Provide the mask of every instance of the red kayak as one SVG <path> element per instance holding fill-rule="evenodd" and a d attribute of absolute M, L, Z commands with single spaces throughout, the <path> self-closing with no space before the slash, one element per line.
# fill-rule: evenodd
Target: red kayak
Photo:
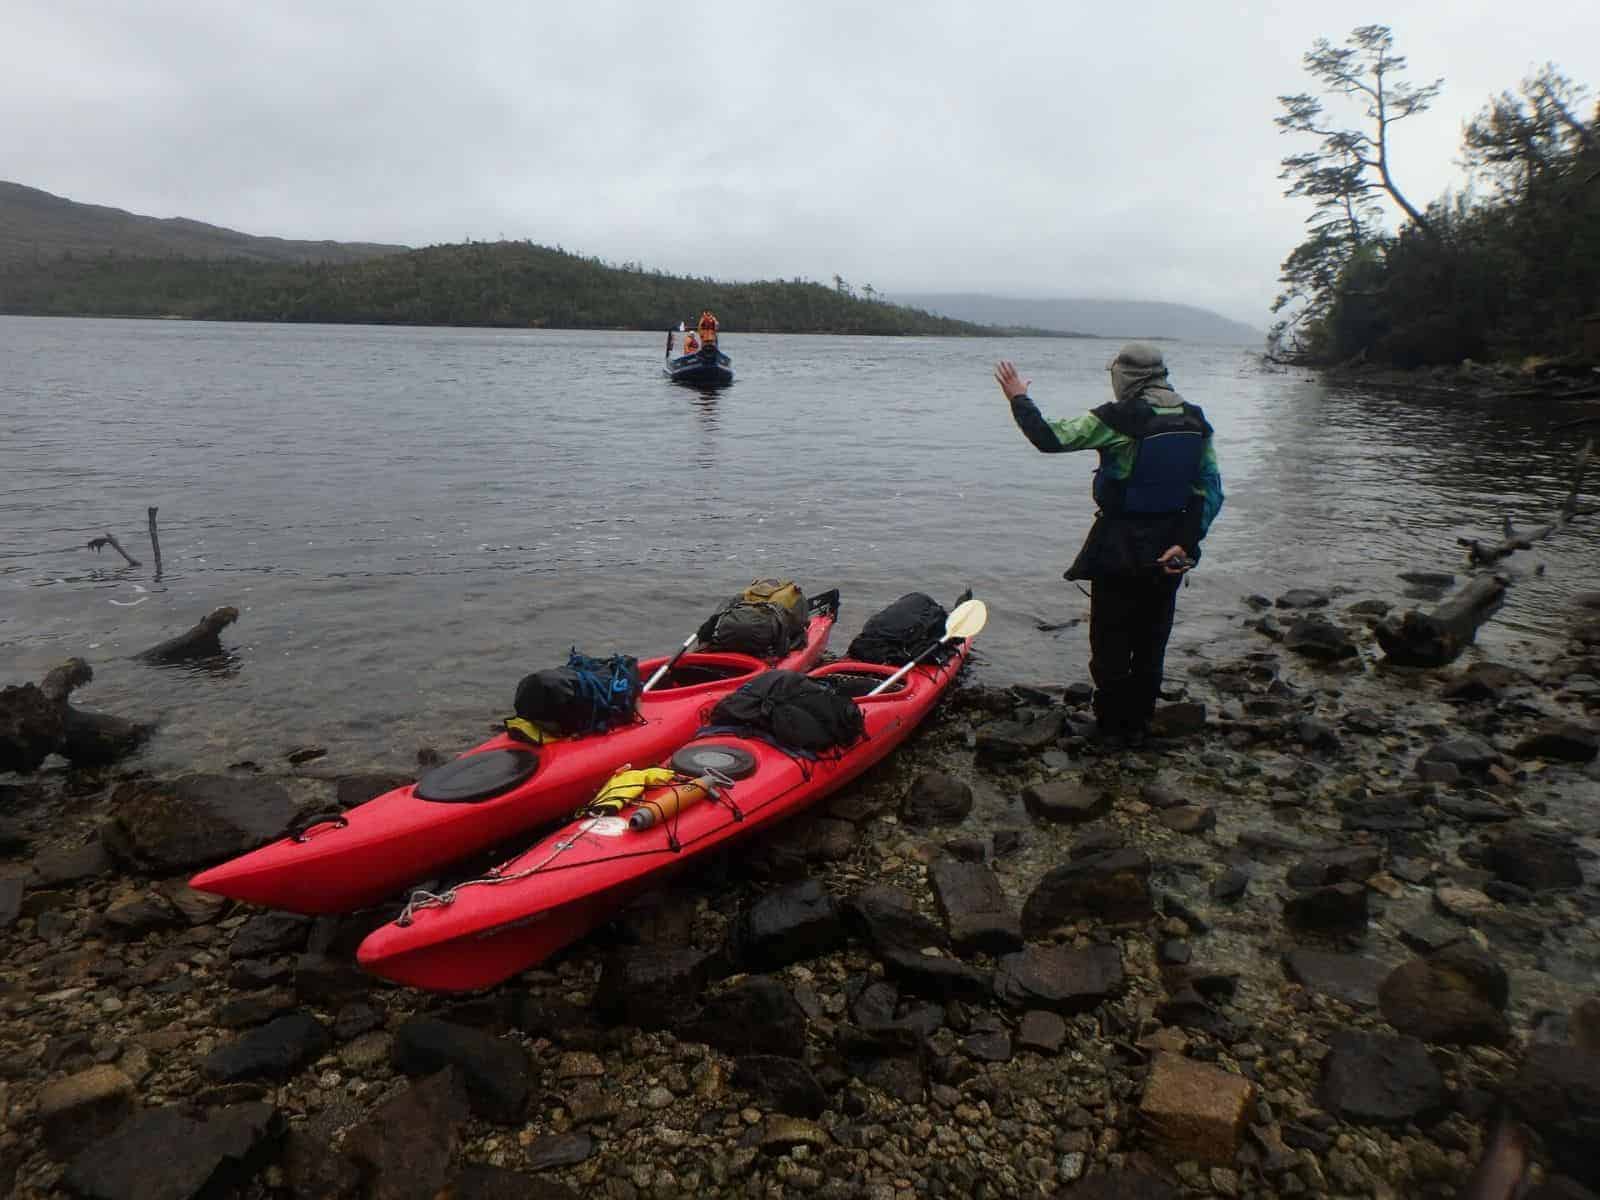
<path fill-rule="evenodd" d="M 874 697 L 861 694 L 894 674 L 893 667 L 844 660 L 808 672 L 812 679 L 832 679 L 854 697 L 864 719 L 865 738 L 811 760 L 754 736 L 709 731 L 682 746 L 669 761 L 681 779 L 716 771 L 715 794 L 680 802 L 681 785 L 650 788 L 615 815 L 582 815 L 481 879 L 460 884 L 439 896 L 417 893 L 403 916 L 371 933 L 357 950 L 360 966 L 376 975 L 419 988 L 455 992 L 491 986 L 536 964 L 606 921 L 632 898 L 660 884 L 665 876 L 805 809 L 851 781 L 902 743 L 934 706 L 959 671 L 971 646 L 964 638 L 944 664 L 914 667 L 896 686 Z"/>
<path fill-rule="evenodd" d="M 531 745 L 506 734 L 498 735 L 419 779 L 269 845 L 197 874 L 189 883 L 195 889 L 275 909 L 307 914 L 343 913 L 378 903 L 452 864 L 567 817 L 624 763 L 656 764 L 693 735 L 711 705 L 772 665 L 749 655 L 719 652 L 682 653 L 669 673 L 653 689 L 638 696 L 636 721 L 606 732 Z M 820 660 L 837 614 L 836 592 L 810 618 L 806 643 L 776 662 L 777 667 L 804 671 Z M 668 660 L 664 657 L 640 661 L 640 679 L 647 679 Z"/>

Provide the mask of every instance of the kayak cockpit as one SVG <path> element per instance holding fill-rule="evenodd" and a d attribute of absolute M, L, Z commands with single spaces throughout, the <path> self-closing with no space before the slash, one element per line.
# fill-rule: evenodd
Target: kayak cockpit
<path fill-rule="evenodd" d="M 419 779 L 413 790 L 414 796 L 420 799 L 443 803 L 474 803 L 493 798 L 523 783 L 537 773 L 539 757 L 533 750 L 512 748 L 488 750 L 464 755 L 427 772 Z"/>

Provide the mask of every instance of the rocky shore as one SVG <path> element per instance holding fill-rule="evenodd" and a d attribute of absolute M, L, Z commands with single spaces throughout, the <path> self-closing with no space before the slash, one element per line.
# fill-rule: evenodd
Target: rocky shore
<path fill-rule="evenodd" d="M 815 813 L 632 910 L 552 962 L 486 994 L 446 998 L 389 987 L 355 970 L 353 946 L 390 911 L 314 920 L 252 910 L 189 891 L 189 873 L 274 836 L 307 813 L 357 803 L 395 784 L 395 775 L 331 778 L 308 750 L 297 764 L 159 779 L 125 768 L 64 768 L 0 785 L 0 1195 L 146 1200 L 235 1195 L 258 1198 L 859 1197 L 1510 1197 L 1480 1163 L 1499 1123 L 1490 1164 L 1546 1200 L 1600 1193 L 1600 608 L 1575 604 L 1569 643 L 1543 659 L 1423 671 L 1378 667 L 1372 629 L 1387 603 L 1299 590 L 1251 604 L 1249 642 L 1170 661 L 1157 739 L 1134 751 L 1089 738 L 1088 686 L 1069 679 L 959 688 L 909 747 Z"/>

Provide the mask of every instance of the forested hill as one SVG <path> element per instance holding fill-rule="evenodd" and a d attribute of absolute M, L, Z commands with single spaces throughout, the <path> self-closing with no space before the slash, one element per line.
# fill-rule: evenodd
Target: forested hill
<path fill-rule="evenodd" d="M 800 280 L 739 284 L 681 277 L 631 267 L 611 267 L 598 260 L 519 241 L 438 246 L 342 264 L 277 263 L 173 257 L 140 259 L 114 256 L 0 263 L 0 314 L 173 317 L 224 320 L 530 327 L 667 329 L 709 307 L 720 314 L 728 331 L 962 335 L 990 334 L 995 330 L 853 295 L 849 290 Z"/>
<path fill-rule="evenodd" d="M 1265 332 L 1199 307 L 1161 302 L 1067 298 L 1024 299 L 973 293 L 897 294 L 898 301 L 955 318 L 986 324 L 1029 327 L 1054 332 L 1124 339 L 1141 337 L 1166 338 L 1240 345 L 1260 345 Z"/>
<path fill-rule="evenodd" d="M 12 182 L 0 181 L 0 263 L 56 260 L 65 256 L 92 257 L 110 254 L 135 257 L 185 256 L 193 258 L 227 258 L 269 262 L 348 262 L 404 250 L 403 246 L 325 241 L 299 241 L 255 236 L 185 218 L 154 218 L 104 206 L 81 203 Z"/>

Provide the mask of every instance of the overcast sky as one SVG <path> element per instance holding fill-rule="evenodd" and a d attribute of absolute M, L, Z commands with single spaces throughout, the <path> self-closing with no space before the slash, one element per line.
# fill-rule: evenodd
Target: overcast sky
<path fill-rule="evenodd" d="M 1278 159 L 1305 146 L 1275 130 L 1276 95 L 1309 88 L 1299 60 L 1318 35 L 1341 41 L 1356 24 L 1390 23 L 1415 81 L 1446 78 L 1436 109 L 1397 127 L 1394 163 L 1399 183 L 1419 204 L 1464 181 L 1456 162 L 1462 121 L 1546 59 L 1586 84 L 1600 85 L 1600 4 L 1578 0 L 1390 0 L 1389 4 L 1164 2 L 917 3 L 877 0 L 695 5 L 481 0 L 467 5 L 345 0 L 179 3 L 162 0 L 5 0 L 0 50 L 0 178 L 153 216 L 183 215 L 259 234 L 423 244 L 507 236 L 693 274 L 738 279 L 842 276 L 886 291 L 981 290 L 1014 295 L 1104 296 L 1197 303 L 1264 327 L 1281 258 L 1302 237 L 1303 204 L 1281 199 Z"/>

